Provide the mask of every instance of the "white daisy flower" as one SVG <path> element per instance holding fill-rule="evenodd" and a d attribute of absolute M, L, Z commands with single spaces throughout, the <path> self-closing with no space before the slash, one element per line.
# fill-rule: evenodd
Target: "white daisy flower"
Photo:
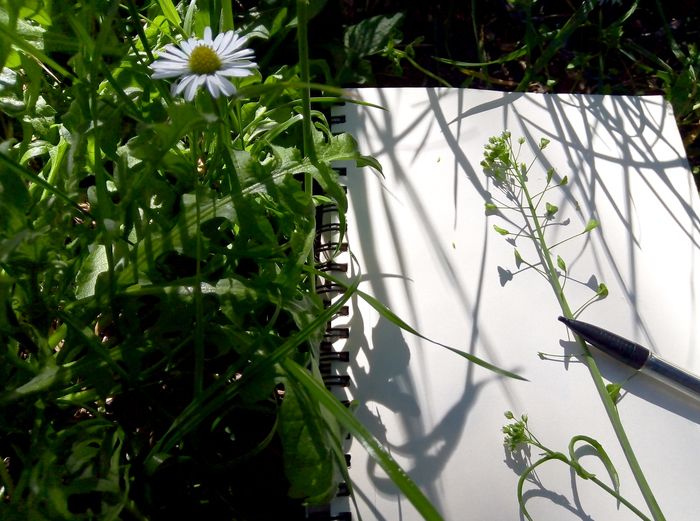
<path fill-rule="evenodd" d="M 198 88 L 204 85 L 215 99 L 221 94 L 228 96 L 235 94 L 236 89 L 228 77 L 244 77 L 252 75 L 257 63 L 250 60 L 254 57 L 254 50 L 244 47 L 247 38 L 239 36 L 235 31 L 227 31 L 212 39 L 211 27 L 205 27 L 203 39 L 191 38 L 177 45 L 169 44 L 159 53 L 158 59 L 150 65 L 153 79 L 180 78 L 172 84 L 171 91 L 173 95 L 183 94 L 187 101 L 193 100 Z"/>

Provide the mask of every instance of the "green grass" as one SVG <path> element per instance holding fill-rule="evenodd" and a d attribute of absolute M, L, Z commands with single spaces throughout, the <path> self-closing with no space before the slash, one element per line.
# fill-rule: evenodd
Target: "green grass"
<path fill-rule="evenodd" d="M 69 5 L 38 0 L 0 3 L 0 109 L 3 114 L 0 147 L 0 518 L 10 520 L 211 518 L 216 519 L 303 519 L 303 503 L 329 502 L 347 473 L 341 447 L 345 432 L 352 432 L 428 519 L 441 518 L 420 491 L 348 410 L 325 388 L 319 369 L 319 348 L 328 321 L 358 288 L 350 282 L 343 298 L 327 307 L 316 293 L 316 208 L 321 204 L 336 204 L 343 224 L 346 198 L 331 164 L 340 159 L 381 169 L 374 159 L 361 156 L 351 135 L 333 136 L 323 112 L 343 91 L 310 83 L 320 63 L 310 59 L 307 37 L 309 19 L 320 12 L 324 2 L 273 2 L 242 11 L 223 1 L 89 0 Z M 235 80 L 238 96 L 214 99 L 204 89 L 190 102 L 171 95 L 168 81 L 152 79 L 149 66 L 165 45 L 203 32 L 206 26 L 248 34 L 260 65 L 253 75 Z M 360 292 L 388 321 L 419 334 L 380 303 Z M 457 352 L 471 361 L 514 377 L 475 357 Z M 311 97 L 311 89 L 322 90 L 323 97 Z"/>
<path fill-rule="evenodd" d="M 312 402 L 316 431 L 310 432 L 296 420 L 304 401 L 280 398 L 289 381 L 281 361 L 314 368 L 325 326 L 335 307 L 326 310 L 314 290 L 313 255 L 316 198 L 310 190 L 313 181 L 325 189 L 324 199 L 345 208 L 345 196 L 330 165 L 335 159 L 361 159 L 350 136 L 332 137 L 322 112 L 311 112 L 303 61 L 279 65 L 238 81 L 240 97 L 212 101 L 204 91 L 191 104 L 170 96 L 167 82 L 150 78 L 149 64 L 162 46 L 211 24 L 254 34 L 261 47 L 296 19 L 294 6 L 239 17 L 219 2 L 103 2 L 94 0 L 66 7 L 40 2 L 3 5 L 0 12 L 3 128 L 0 178 L 3 225 L 0 234 L 0 264 L 2 360 L 0 401 L 1 515 L 3 519 L 162 519 L 185 513 L 195 517 L 248 519 L 260 516 L 302 517 L 301 500 L 326 501 L 334 494 L 341 473 L 331 436 L 338 429 Z M 316 470 L 316 475 L 290 470 L 288 459 Z"/>

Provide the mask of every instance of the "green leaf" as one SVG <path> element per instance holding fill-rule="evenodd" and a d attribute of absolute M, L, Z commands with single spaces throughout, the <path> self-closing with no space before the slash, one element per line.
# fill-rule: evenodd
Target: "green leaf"
<path fill-rule="evenodd" d="M 346 292 L 333 304 L 316 315 L 313 320 L 264 356 L 257 357 L 235 381 L 229 383 L 226 377 L 222 377 L 215 383 L 206 388 L 203 393 L 192 401 L 171 424 L 168 430 L 154 446 L 146 459 L 147 463 L 160 452 L 167 452 L 175 446 L 185 435 L 193 430 L 211 413 L 229 402 L 241 392 L 243 387 L 263 373 L 272 369 L 286 358 L 302 344 L 306 342 L 318 332 L 319 328 L 324 328 L 328 322 L 352 296 L 356 290 L 359 280 L 355 279 Z M 322 275 L 328 278 L 327 274 Z"/>
<path fill-rule="evenodd" d="M 567 271 L 567 268 L 564 260 L 558 254 L 557 259 L 557 264 L 560 269 L 565 272 Z"/>
<path fill-rule="evenodd" d="M 134 138 L 128 144 L 131 153 L 134 157 L 150 161 L 158 166 L 166 155 L 179 152 L 177 146 L 181 139 L 194 129 L 204 127 L 207 122 L 202 115 L 192 103 L 170 104 L 167 110 L 169 118 L 166 122 L 153 124 L 145 128 Z"/>
<path fill-rule="evenodd" d="M 67 381 L 67 375 L 64 367 L 58 367 L 47 363 L 38 374 L 24 384 L 6 393 L 0 395 L 0 404 L 5 404 L 23 397 L 49 388 L 59 382 Z"/>
<path fill-rule="evenodd" d="M 493 229 L 498 233 L 505 236 L 510 234 L 510 232 L 496 225 L 493 225 Z"/>
<path fill-rule="evenodd" d="M 297 389 L 297 380 L 287 379 L 285 383 L 285 392 L 279 412 L 278 432 L 282 443 L 285 473 L 290 483 L 289 497 L 303 498 L 312 504 L 328 503 L 336 493 L 338 480 L 334 480 L 334 460 L 332 452 L 329 447 L 333 440 L 329 439 L 328 428 L 323 418 L 316 394 L 308 398 L 305 395 L 306 388 Z M 308 391 L 313 392 L 315 388 Z"/>
<path fill-rule="evenodd" d="M 501 375 L 520 380 L 526 381 L 528 380 L 510 371 L 504 370 L 469 353 L 446 345 L 431 339 L 421 334 L 406 323 L 399 317 L 373 297 L 357 289 L 357 294 L 371 305 L 386 319 L 408 332 L 433 344 L 444 348 L 476 364 Z"/>
<path fill-rule="evenodd" d="M 606 390 L 614 404 L 618 402 L 620 398 L 621 384 L 607 384 L 606 386 Z"/>
<path fill-rule="evenodd" d="M 414 482 L 379 443 L 373 436 L 345 406 L 316 379 L 305 369 L 291 359 L 285 359 L 280 364 L 290 378 L 297 380 L 299 384 L 314 391 L 314 395 L 321 406 L 327 409 L 338 422 L 366 449 L 368 453 L 386 473 L 426 521 L 441 521 L 442 517 Z"/>
<path fill-rule="evenodd" d="M 498 207 L 496 204 L 488 202 L 486 202 L 485 205 L 485 209 L 487 213 L 493 212 L 497 212 L 498 211 Z"/>
<path fill-rule="evenodd" d="M 599 222 L 594 219 L 590 219 L 587 223 L 583 233 L 587 233 L 593 230 L 599 226 Z"/>
<path fill-rule="evenodd" d="M 566 186 L 568 183 L 568 176 L 564 176 L 560 182 L 559 181 L 559 186 Z"/>
<path fill-rule="evenodd" d="M 74 76 L 57 62 L 44 53 L 44 40 L 46 29 L 38 24 L 21 19 L 16 20 L 16 27 L 13 28 L 9 27 L 7 14 L 4 10 L 0 9 L 0 40 L 9 42 L 17 48 L 33 58 L 39 62 L 49 66 L 62 75 L 68 77 L 74 78 Z M 20 64 L 8 62 L 1 64 L 15 67 Z M 7 56 L 12 59 L 12 52 Z"/>
<path fill-rule="evenodd" d="M 166 19 L 174 25 L 179 27 L 181 24 L 181 20 L 179 15 L 174 5 L 171 0 L 157 0 L 160 7 Z"/>
<path fill-rule="evenodd" d="M 552 218 L 556 214 L 558 210 L 557 206 L 547 202 L 546 205 L 546 213 L 548 218 Z"/>
<path fill-rule="evenodd" d="M 534 64 L 530 66 L 525 78 L 527 80 L 531 75 L 544 69 L 551 61 L 555 54 L 560 51 L 571 34 L 587 20 L 588 16 L 597 4 L 590 2 L 583 2 L 580 6 L 573 14 L 548 40 L 547 45 L 537 59 Z"/>
<path fill-rule="evenodd" d="M 376 16 L 363 20 L 357 24 L 347 28 L 344 35 L 344 45 L 347 53 L 357 57 L 366 57 L 381 52 L 387 45 L 397 30 L 404 17 L 403 13 L 397 13 L 390 17 L 382 15 Z"/>
<path fill-rule="evenodd" d="M 522 257 L 517 249 L 514 249 L 514 251 L 516 266 L 519 268 L 522 263 L 524 262 Z"/>
<path fill-rule="evenodd" d="M 553 168 L 549 168 L 547 171 L 546 176 L 546 181 L 548 185 L 551 181 L 555 172 Z"/>
<path fill-rule="evenodd" d="M 70 197 L 60 190 L 35 173 L 19 165 L 4 154 L 0 153 L 0 166 L 4 166 L 6 174 L 10 176 L 10 172 L 17 176 L 25 177 L 27 179 L 41 186 L 46 190 L 60 198 L 75 208 L 80 214 L 85 215 L 85 213 L 82 208 L 75 203 Z"/>
<path fill-rule="evenodd" d="M 601 299 L 602 299 L 608 296 L 608 290 L 607 286 L 603 283 L 600 283 L 596 291 L 597 296 Z"/>
<path fill-rule="evenodd" d="M 29 194 L 25 183 L 16 173 L 4 168 L 0 168 L 0 212 L 3 216 L 2 220 L 3 224 L 0 230 L 0 237 L 8 236 L 23 229 L 27 223 L 27 219 L 25 213 L 29 205 Z M 5 158 L 0 152 L 0 157 Z"/>
<path fill-rule="evenodd" d="M 75 292 L 76 298 L 81 299 L 94 295 L 98 276 L 102 273 L 108 271 L 108 265 L 106 249 L 104 245 L 99 244 L 89 245 L 89 253 L 82 264 L 76 278 L 76 287 Z"/>

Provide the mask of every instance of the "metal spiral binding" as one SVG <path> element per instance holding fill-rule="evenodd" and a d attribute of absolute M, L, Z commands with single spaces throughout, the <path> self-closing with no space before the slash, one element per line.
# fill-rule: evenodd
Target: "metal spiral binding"
<path fill-rule="evenodd" d="M 316 234 L 314 248 L 316 267 L 320 272 L 339 274 L 348 273 L 348 263 L 335 261 L 336 254 L 346 252 L 348 248 L 347 243 L 338 240 L 343 233 L 340 223 L 333 220 L 338 210 L 335 205 L 325 204 L 316 208 Z M 328 323 L 320 347 L 319 371 L 327 388 L 346 388 L 352 383 L 349 375 L 334 373 L 334 369 L 348 365 L 350 359 L 350 352 L 335 349 L 334 344 L 349 337 L 349 327 L 345 325 L 340 326 L 332 324 L 335 320 L 349 316 L 349 306 L 343 306 Z M 352 514 L 346 511 L 334 513 L 330 505 L 307 507 L 307 519 L 313 521 L 352 521 Z M 345 288 L 341 285 L 319 276 L 316 285 L 316 292 L 323 298 L 325 308 L 330 306 L 333 298 L 343 293 Z M 346 483 L 341 483 L 336 497 L 349 496 L 349 489 Z M 340 176 L 346 175 L 346 168 L 335 168 Z M 350 407 L 350 400 L 340 400 L 345 406 Z M 346 465 L 350 467 L 350 455 L 346 454 Z M 331 118 L 331 124 L 342 122 L 337 119 Z"/>

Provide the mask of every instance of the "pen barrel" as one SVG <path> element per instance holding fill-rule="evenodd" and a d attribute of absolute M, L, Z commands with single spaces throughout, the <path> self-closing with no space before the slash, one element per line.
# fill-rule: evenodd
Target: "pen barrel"
<path fill-rule="evenodd" d="M 641 371 L 696 399 L 700 396 L 700 377 L 686 371 L 678 367 L 671 363 L 650 354 L 648 359 Z"/>
<path fill-rule="evenodd" d="M 597 326 L 587 323 L 559 316 L 559 320 L 565 324 L 573 331 L 582 337 L 588 343 L 612 357 L 624 363 L 628 366 L 638 370 L 642 368 L 650 355 L 650 351 L 644 347 L 638 344 Z"/>

